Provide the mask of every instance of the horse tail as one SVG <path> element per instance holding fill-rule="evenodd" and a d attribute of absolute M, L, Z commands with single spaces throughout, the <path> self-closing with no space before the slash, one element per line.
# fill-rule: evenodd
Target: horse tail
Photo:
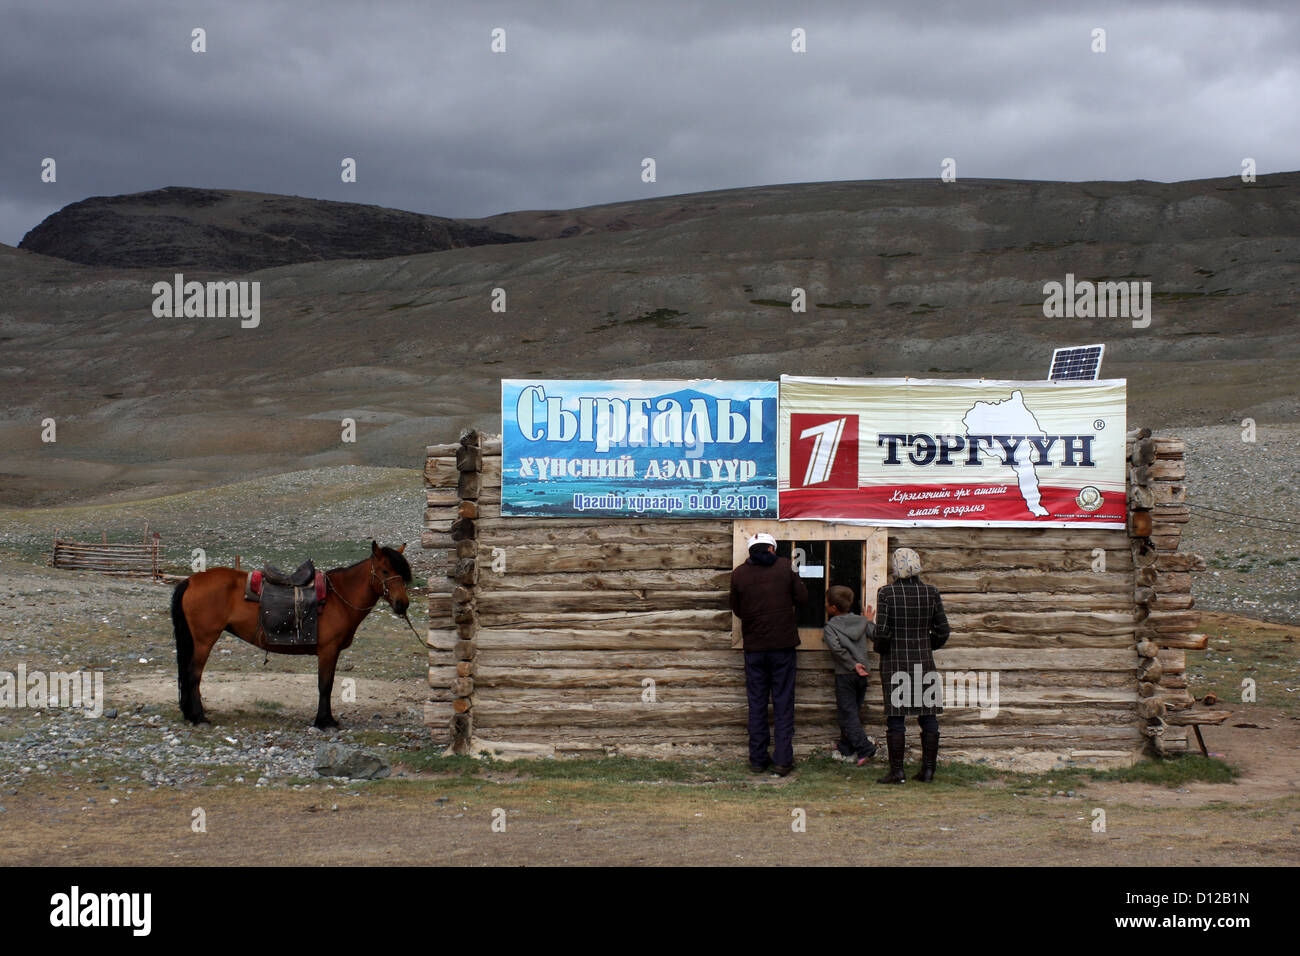
<path fill-rule="evenodd" d="M 194 656 L 194 640 L 182 606 L 182 600 L 190 582 L 188 578 L 178 584 L 173 593 L 171 604 L 171 613 L 174 629 L 177 655 L 178 683 L 183 697 Z"/>

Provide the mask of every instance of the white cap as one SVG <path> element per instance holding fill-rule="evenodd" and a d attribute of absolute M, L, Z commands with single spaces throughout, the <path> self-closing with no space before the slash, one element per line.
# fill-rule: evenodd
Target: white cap
<path fill-rule="evenodd" d="M 775 547 L 777 543 L 775 538 L 770 534 L 760 532 L 749 538 L 747 547 L 750 548 L 758 544 L 766 544 Z"/>

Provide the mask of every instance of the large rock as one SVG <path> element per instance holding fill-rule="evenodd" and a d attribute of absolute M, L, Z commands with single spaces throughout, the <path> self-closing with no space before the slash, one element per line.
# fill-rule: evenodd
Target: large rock
<path fill-rule="evenodd" d="M 326 743 L 318 746 L 314 764 L 317 773 L 323 776 L 345 777 L 353 779 L 379 779 L 389 776 L 391 768 L 387 761 L 377 755 L 339 743 Z"/>

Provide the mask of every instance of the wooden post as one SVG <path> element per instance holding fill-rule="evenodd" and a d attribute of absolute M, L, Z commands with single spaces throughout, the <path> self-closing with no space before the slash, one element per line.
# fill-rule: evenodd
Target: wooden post
<path fill-rule="evenodd" d="M 1202 755 L 1207 758 L 1209 757 L 1209 753 L 1201 732 L 1199 724 L 1193 724 L 1192 727 L 1194 733 Z"/>
<path fill-rule="evenodd" d="M 1149 486 L 1150 465 L 1155 459 L 1155 446 L 1149 429 L 1143 428 L 1129 434 L 1126 446 L 1126 457 L 1131 466 L 1127 470 L 1127 527 L 1134 559 L 1133 594 L 1135 623 L 1148 619 L 1155 594 L 1150 585 L 1155 577 L 1153 568 L 1139 566 L 1139 559 L 1151 549 L 1150 537 L 1152 532 L 1151 510 L 1154 506 L 1154 495 Z M 1139 633 L 1136 651 L 1138 662 L 1136 673 L 1139 696 L 1136 712 L 1152 751 L 1158 755 L 1164 755 L 1166 726 L 1164 720 L 1164 705 L 1157 693 L 1143 694 L 1143 687 L 1156 687 L 1161 675 L 1157 644 L 1145 640 Z"/>
<path fill-rule="evenodd" d="M 1204 750 L 1198 726 L 1184 719 L 1192 701 L 1180 666 L 1174 671 L 1162 665 L 1163 656 L 1180 649 L 1196 649 L 1198 643 L 1191 633 L 1199 622 L 1199 614 L 1189 610 L 1193 605 L 1189 572 L 1204 569 L 1204 561 L 1199 555 L 1178 553 L 1182 524 L 1189 520 L 1191 514 L 1185 503 L 1185 445 L 1180 439 L 1153 437 L 1148 428 L 1129 435 L 1128 527 L 1134 558 L 1133 591 L 1137 641 L 1139 696 L 1138 714 L 1145 720 L 1144 732 L 1157 756 L 1187 749 L 1186 724 L 1191 723 L 1195 735 Z"/>
<path fill-rule="evenodd" d="M 451 748 L 454 753 L 468 753 L 474 732 L 474 680 L 472 676 L 477 666 L 477 638 L 478 625 L 477 600 L 478 582 L 477 549 L 479 508 L 478 504 L 483 466 L 483 439 L 480 432 L 472 430 L 462 436 L 460 446 L 456 453 L 458 507 L 451 534 L 459 550 L 461 542 L 472 542 L 471 553 L 476 556 L 458 560 L 455 571 L 456 585 L 451 599 L 452 619 L 458 638 L 453 649 L 458 674 L 465 674 L 451 682 L 452 704 L 451 733 Z"/>

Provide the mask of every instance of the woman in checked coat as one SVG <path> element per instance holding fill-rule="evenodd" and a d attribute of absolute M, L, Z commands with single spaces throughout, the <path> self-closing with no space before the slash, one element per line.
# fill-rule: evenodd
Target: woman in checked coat
<path fill-rule="evenodd" d="M 904 783 L 905 716 L 916 715 L 921 732 L 922 766 L 919 780 L 930 782 L 935 775 L 939 738 L 937 715 L 942 712 L 943 684 L 934 663 L 932 651 L 943 646 L 951 632 L 938 590 L 920 580 L 920 558 L 913 549 L 901 548 L 892 553 L 891 564 L 894 581 L 878 590 L 874 647 L 881 656 L 880 671 L 886 717 L 889 772 L 878 783 L 899 784 Z"/>

